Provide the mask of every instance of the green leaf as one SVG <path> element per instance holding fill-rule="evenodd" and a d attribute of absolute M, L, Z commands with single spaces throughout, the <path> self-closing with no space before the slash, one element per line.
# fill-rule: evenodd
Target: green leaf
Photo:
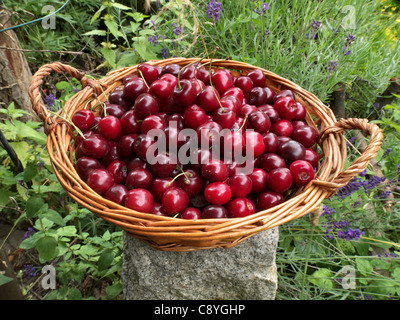
<path fill-rule="evenodd" d="M 155 53 L 150 49 L 149 45 L 148 45 L 144 43 L 136 43 L 135 42 L 134 47 L 137 51 L 143 60 L 147 61 L 149 60 L 153 60 L 157 59 L 157 57 Z"/>
<path fill-rule="evenodd" d="M 26 141 L 20 141 L 16 142 L 10 142 L 10 144 L 16 153 L 19 159 L 25 168 L 25 166 L 26 166 L 29 153 L 30 146 L 29 145 Z"/>
<path fill-rule="evenodd" d="M 115 67 L 116 63 L 116 56 L 115 51 L 109 48 L 103 48 L 105 47 L 101 48 L 101 51 L 105 59 L 109 62 L 112 67 Z"/>
<path fill-rule="evenodd" d="M 122 284 L 120 283 L 118 283 L 107 287 L 106 289 L 106 293 L 108 297 L 112 299 L 114 298 L 122 292 L 123 288 Z"/>
<path fill-rule="evenodd" d="M 75 226 L 67 226 L 60 228 L 57 230 L 57 234 L 60 236 L 69 237 L 73 237 L 77 235 L 77 230 Z"/>
<path fill-rule="evenodd" d="M 1 286 L 12 281 L 13 279 L 13 278 L 5 276 L 6 275 L 0 274 L 0 286 Z"/>
<path fill-rule="evenodd" d="M 52 221 L 58 225 L 63 226 L 65 225 L 65 223 L 62 217 L 57 211 L 51 209 L 47 209 L 49 210 L 46 210 L 44 214 L 45 214 L 46 218 Z"/>
<path fill-rule="evenodd" d="M 89 36 L 93 35 L 98 36 L 106 36 L 107 34 L 108 33 L 104 30 L 93 30 L 88 32 L 87 32 L 82 35 L 85 36 Z"/>
<path fill-rule="evenodd" d="M 45 203 L 44 199 L 39 196 L 33 196 L 29 198 L 28 199 L 26 203 L 26 214 L 28 219 L 30 219 L 34 217 L 45 204 Z"/>
<path fill-rule="evenodd" d="M 330 270 L 326 268 L 321 268 L 316 271 L 310 276 L 310 282 L 323 289 L 328 290 L 332 289 L 333 287 L 333 283 L 331 279 L 332 274 Z"/>
<path fill-rule="evenodd" d="M 123 10 L 131 10 L 131 8 L 122 4 L 118 3 L 112 3 L 112 7 L 113 7 Z"/>
<path fill-rule="evenodd" d="M 47 261 L 51 260 L 51 259 L 55 258 L 56 254 L 57 242 L 53 237 L 49 236 L 45 236 L 41 238 L 36 242 L 36 247 L 41 258 Z"/>
<path fill-rule="evenodd" d="M 367 275 L 372 273 L 373 271 L 373 267 L 370 262 L 366 259 L 358 258 L 356 258 L 356 267 L 357 269 L 362 275 L 367 276 Z"/>
<path fill-rule="evenodd" d="M 123 37 L 124 36 L 122 32 L 120 31 L 119 31 L 117 22 L 113 20 L 104 20 L 105 25 L 106 25 L 109 30 L 113 35 L 114 37 L 118 39 L 119 37 Z"/>
<path fill-rule="evenodd" d="M 31 181 L 38 173 L 39 172 L 37 164 L 31 163 L 29 163 L 26 167 L 24 171 L 24 181 L 27 182 Z"/>
<path fill-rule="evenodd" d="M 101 254 L 98 261 L 98 269 L 99 271 L 106 270 L 111 264 L 115 256 L 112 249 L 105 249 Z"/>
<path fill-rule="evenodd" d="M 90 22 L 91 25 L 95 20 L 97 20 L 101 13 L 106 7 L 103 5 L 101 5 L 101 6 L 98 10 L 93 16 Z"/>

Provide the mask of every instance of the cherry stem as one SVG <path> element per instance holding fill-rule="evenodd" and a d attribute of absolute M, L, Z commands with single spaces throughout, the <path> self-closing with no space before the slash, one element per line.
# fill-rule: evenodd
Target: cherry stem
<path fill-rule="evenodd" d="M 212 61 L 213 57 L 217 51 L 218 51 L 219 47 L 216 47 L 213 52 L 209 62 L 209 76 L 210 86 L 214 88 L 214 86 L 213 86 L 211 78 L 212 74 Z M 217 95 L 217 94 L 214 89 L 213 91 L 215 96 L 216 97 L 220 107 L 221 108 L 224 113 L 225 111 L 222 105 L 220 100 Z"/>
<path fill-rule="evenodd" d="M 138 72 L 143 80 L 147 88 L 148 90 L 149 88 L 149 86 L 146 81 L 144 77 L 142 72 L 138 69 Z"/>
<path fill-rule="evenodd" d="M 241 126 L 237 131 L 238 132 L 242 130 L 247 120 L 248 116 L 248 114 L 246 114 L 244 118 L 243 124 Z"/>
<path fill-rule="evenodd" d="M 192 173 L 184 172 L 181 167 L 178 168 L 180 168 L 182 172 L 176 175 L 167 185 L 168 188 L 177 178 L 178 178 L 183 175 L 184 175 L 188 183 L 190 182 L 189 178 L 187 177 L 191 177 L 193 176 Z"/>
<path fill-rule="evenodd" d="M 74 124 L 69 116 L 65 111 L 63 107 L 61 106 L 62 109 L 67 116 L 68 119 L 67 119 L 59 114 L 50 110 L 48 111 L 52 114 L 64 120 L 65 121 L 69 124 L 73 126 L 74 128 L 78 133 L 81 136 L 85 139 L 86 138 L 80 129 Z"/>
<path fill-rule="evenodd" d="M 200 58 L 200 59 L 194 61 L 184 66 L 179 70 L 177 78 L 178 80 L 177 84 L 179 89 L 181 89 L 180 82 L 180 77 L 181 73 L 183 70 L 191 65 L 195 64 L 197 61 L 197 63 L 201 62 L 204 58 Z M 197 81 L 196 77 L 195 75 L 195 78 Z"/>

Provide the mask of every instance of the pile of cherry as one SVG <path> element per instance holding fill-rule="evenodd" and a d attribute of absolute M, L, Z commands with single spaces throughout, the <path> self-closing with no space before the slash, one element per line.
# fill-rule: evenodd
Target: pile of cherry
<path fill-rule="evenodd" d="M 305 122 L 306 111 L 303 105 L 296 101 L 293 92 L 289 90 L 274 92 L 267 86 L 264 73 L 256 69 L 244 76 L 234 76 L 229 69 L 211 69 L 203 65 L 193 64 L 183 67 L 176 64 L 169 64 L 163 67 L 143 63 L 139 65 L 136 72 L 125 77 L 122 84 L 112 91 L 102 109 L 97 111 L 83 109 L 72 115 L 72 123 L 82 132 L 75 140 L 76 171 L 89 187 L 106 199 L 140 212 L 186 219 L 243 217 L 275 206 L 283 202 L 290 193 L 313 180 L 318 161 L 318 154 L 314 149 L 319 133 Z M 149 163 L 146 157 L 147 150 L 155 143 L 154 137 L 147 134 L 152 129 L 160 130 L 181 149 L 187 141 L 179 135 L 184 128 L 194 129 L 199 138 L 209 142 L 207 146 L 202 145 L 189 155 L 193 161 L 181 166 L 176 156 L 178 150 L 169 149 L 156 155 L 157 161 Z M 225 162 L 214 156 L 213 139 L 221 139 L 218 133 L 229 128 L 222 145 L 232 146 L 232 150 L 240 150 L 242 157 L 246 146 L 253 150 L 252 171 L 241 170 L 245 166 L 235 161 L 236 152 L 231 157 L 233 161 Z"/>

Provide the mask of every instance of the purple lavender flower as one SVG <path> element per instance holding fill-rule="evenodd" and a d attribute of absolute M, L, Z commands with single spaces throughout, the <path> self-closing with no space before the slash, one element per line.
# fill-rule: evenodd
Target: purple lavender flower
<path fill-rule="evenodd" d="M 154 47 L 155 46 L 158 44 L 159 44 L 158 36 L 156 35 L 148 37 L 148 42 L 152 43 Z"/>
<path fill-rule="evenodd" d="M 39 162 L 37 164 L 38 167 L 40 168 L 44 167 L 45 163 L 41 157 L 38 157 L 37 159 Z"/>
<path fill-rule="evenodd" d="M 168 57 L 168 52 L 167 48 L 163 47 L 161 50 L 161 53 L 164 59 L 167 59 Z"/>
<path fill-rule="evenodd" d="M 353 240 L 357 240 L 362 236 L 360 235 L 364 235 L 364 232 L 360 232 L 360 231 L 358 228 L 354 230 L 352 228 L 348 228 L 347 230 L 338 231 L 338 237 L 346 240 L 347 241 Z"/>
<path fill-rule="evenodd" d="M 392 150 L 391 148 L 388 148 L 382 156 L 383 159 L 387 157 L 390 153 Z"/>
<path fill-rule="evenodd" d="M 35 276 L 37 275 L 36 272 L 35 267 L 31 264 L 25 264 L 24 267 L 25 267 L 24 274 L 29 278 L 37 277 Z"/>
<path fill-rule="evenodd" d="M 326 205 L 324 205 L 322 211 L 321 216 L 327 215 L 331 215 L 337 211 L 333 208 L 330 208 Z"/>
<path fill-rule="evenodd" d="M 26 239 L 36 232 L 32 227 L 29 227 L 23 236 L 22 240 L 25 240 Z"/>
<path fill-rule="evenodd" d="M 355 39 L 355 36 L 349 33 L 346 37 L 345 39 L 346 47 L 350 46 L 354 43 Z"/>
<path fill-rule="evenodd" d="M 51 110 L 54 105 L 56 98 L 53 94 L 50 93 L 50 94 L 46 96 L 46 103 L 49 109 Z"/>
<path fill-rule="evenodd" d="M 270 34 L 270 30 L 268 28 L 264 33 L 264 38 L 267 39 L 268 39 L 268 38 Z"/>
<path fill-rule="evenodd" d="M 173 23 L 173 33 L 178 36 L 181 35 L 181 34 L 183 30 L 183 28 L 178 26 L 176 23 Z"/>
<path fill-rule="evenodd" d="M 216 2 L 216 0 L 212 0 L 208 5 L 207 12 L 208 18 L 213 21 L 216 22 L 220 19 L 220 14 L 222 10 L 222 6 L 221 2 Z"/>
<path fill-rule="evenodd" d="M 338 66 L 338 62 L 334 60 L 330 60 L 332 61 L 329 61 L 328 71 L 331 73 L 335 72 L 337 70 Z"/>
<path fill-rule="evenodd" d="M 321 26 L 322 25 L 321 21 L 316 21 L 315 18 L 311 24 L 311 27 L 316 30 L 318 30 Z"/>
<path fill-rule="evenodd" d="M 268 4 L 264 2 L 261 6 L 261 8 L 257 9 L 253 9 L 253 11 L 260 15 L 263 15 L 268 9 L 269 11 L 269 6 Z"/>

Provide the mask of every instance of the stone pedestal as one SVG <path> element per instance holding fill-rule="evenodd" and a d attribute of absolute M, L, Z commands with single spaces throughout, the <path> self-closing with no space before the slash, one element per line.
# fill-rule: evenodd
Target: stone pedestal
<path fill-rule="evenodd" d="M 279 235 L 278 227 L 257 234 L 230 249 L 213 249 L 185 252 L 166 252 L 157 250 L 135 238 L 125 235 L 124 240 L 123 280 L 124 290 L 124 296 L 126 300 L 271 300 L 275 299 L 277 284 L 277 274 L 275 261 L 276 251 Z"/>

